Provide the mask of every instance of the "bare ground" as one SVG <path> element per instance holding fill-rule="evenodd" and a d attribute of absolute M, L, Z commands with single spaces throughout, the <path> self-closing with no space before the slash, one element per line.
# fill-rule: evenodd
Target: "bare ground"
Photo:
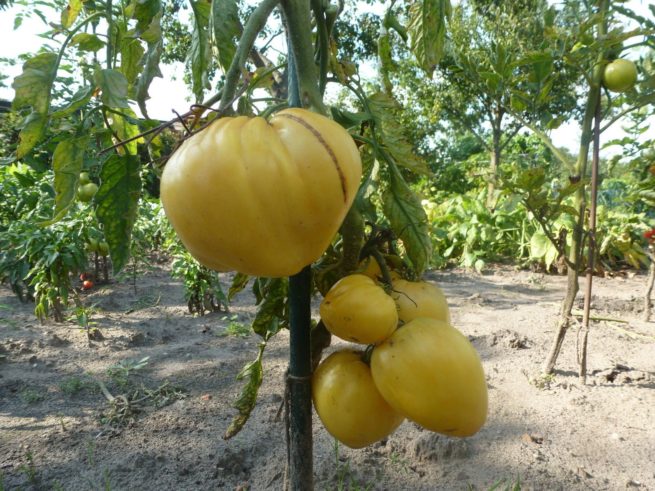
<path fill-rule="evenodd" d="M 254 316 L 253 296 L 241 292 L 230 312 L 194 317 L 187 313 L 181 286 L 162 265 L 139 277 L 136 292 L 130 282 L 113 282 L 86 294 L 85 302 L 97 305 L 93 320 L 103 337 L 90 341 L 74 322 L 40 325 L 32 316 L 32 306 L 19 303 L 4 286 L 0 291 L 0 489 L 128 490 L 258 490 L 283 488 L 285 455 L 284 424 L 277 416 L 282 396 L 288 337 L 283 331 L 269 344 L 265 356 L 265 378 L 256 408 L 244 430 L 230 441 L 221 439 L 235 411 L 232 406 L 241 384 L 234 378 L 244 364 L 255 357 L 259 338 L 234 334 Z M 539 378 L 539 371 L 550 345 L 566 279 L 504 268 L 482 275 L 460 271 L 432 272 L 426 278 L 439 284 L 448 296 L 454 324 L 472 339 L 483 361 L 491 393 L 488 424 L 472 439 L 451 439 L 428 432 L 407 421 L 387 440 L 359 451 L 336 445 L 314 417 L 314 466 L 316 489 L 434 490 L 509 489 L 518 482 L 523 490 L 655 490 L 655 324 L 640 321 L 645 275 L 595 279 L 593 316 L 614 319 L 594 322 L 589 338 L 589 384 L 582 386 L 577 377 L 576 332 L 569 332 L 553 379 Z M 102 381 L 110 394 L 138 401 L 126 407 L 121 397 L 111 406 L 97 383 Z M 134 365 L 148 356 L 142 369 Z M 231 322 L 233 334 L 225 335 Z"/>

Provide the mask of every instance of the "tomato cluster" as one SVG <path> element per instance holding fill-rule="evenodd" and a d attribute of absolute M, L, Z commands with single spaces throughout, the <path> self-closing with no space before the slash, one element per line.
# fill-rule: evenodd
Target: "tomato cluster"
<path fill-rule="evenodd" d="M 429 430 L 452 436 L 464 437 L 475 434 L 485 422 L 487 411 L 487 390 L 484 372 L 478 355 L 466 336 L 451 325 L 447 301 L 441 288 L 426 282 L 404 280 L 394 273 L 391 287 L 386 289 L 373 278 L 376 273 L 374 266 L 365 263 L 363 273 L 345 276 L 328 291 L 320 307 L 322 321 L 330 332 L 343 340 L 370 345 L 367 350 L 343 349 L 335 352 L 322 361 L 313 375 L 312 392 L 314 406 L 327 431 L 342 443 L 352 448 L 361 448 L 384 438 L 393 432 L 407 418 Z"/>
<path fill-rule="evenodd" d="M 79 181 L 77 191 L 77 196 L 80 201 L 85 202 L 89 202 L 94 196 L 98 190 L 98 186 L 90 180 L 88 172 L 81 172 L 79 176 Z"/>

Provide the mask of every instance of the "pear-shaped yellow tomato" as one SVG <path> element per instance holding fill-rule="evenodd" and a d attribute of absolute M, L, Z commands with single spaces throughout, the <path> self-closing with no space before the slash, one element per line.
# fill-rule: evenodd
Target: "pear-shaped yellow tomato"
<path fill-rule="evenodd" d="M 259 117 L 227 117 L 219 119 L 205 129 L 186 140 L 168 161 L 161 179 L 161 200 L 171 224 L 190 253 L 201 263 L 216 270 L 234 270 L 255 276 L 278 277 L 292 275 L 320 257 L 327 248 L 353 202 L 361 176 L 361 161 L 356 145 L 346 130 L 330 119 L 303 109 L 288 109 L 278 113 L 269 121 Z"/>
<path fill-rule="evenodd" d="M 445 322 L 428 318 L 418 318 L 399 328 L 389 339 L 374 348 L 371 360 L 371 371 L 376 386 L 386 401 L 399 413 L 429 430 L 452 436 L 470 436 L 477 432 L 485 422 L 487 413 L 487 388 L 481 363 L 476 351 L 463 334 Z"/>
<path fill-rule="evenodd" d="M 362 274 L 353 274 L 340 279 L 327 293 L 320 306 L 320 315 L 328 330 L 333 334 L 345 340 L 365 344 L 373 344 L 381 342 L 391 335 L 397 327 L 398 317 L 396 306 L 392 298 L 372 279 Z"/>
<path fill-rule="evenodd" d="M 376 259 L 372 256 L 369 256 L 360 262 L 359 267 L 362 268 L 361 274 L 362 274 L 376 280 L 383 275 L 380 267 Z"/>
<path fill-rule="evenodd" d="M 327 431 L 342 443 L 352 448 L 361 448 L 387 437 L 401 424 L 404 418 L 390 407 L 380 394 L 374 384 L 369 366 L 362 361 L 362 352 L 343 350 L 333 353 L 320 363 L 312 376 L 312 395 L 315 409 Z"/>
<path fill-rule="evenodd" d="M 616 59 L 607 65 L 604 70 L 603 77 L 603 82 L 606 88 L 615 92 L 625 92 L 634 86 L 638 75 L 636 65 L 632 61 L 624 59 Z"/>
<path fill-rule="evenodd" d="M 424 281 L 414 282 L 402 279 L 393 280 L 391 295 L 395 301 L 398 308 L 398 312 L 399 320 L 406 323 L 416 318 L 423 317 L 428 317 L 450 323 L 450 314 L 446 298 L 442 290 L 435 285 Z"/>

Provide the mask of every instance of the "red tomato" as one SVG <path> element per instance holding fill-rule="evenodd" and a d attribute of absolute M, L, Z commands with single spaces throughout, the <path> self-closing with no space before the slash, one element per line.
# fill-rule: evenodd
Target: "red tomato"
<path fill-rule="evenodd" d="M 89 280 L 85 280 L 84 282 L 83 280 L 83 289 L 86 290 L 91 289 L 94 285 L 94 283 L 93 282 Z"/>
<path fill-rule="evenodd" d="M 87 274 L 85 273 L 81 273 L 79 277 L 80 281 L 85 281 L 87 278 Z"/>

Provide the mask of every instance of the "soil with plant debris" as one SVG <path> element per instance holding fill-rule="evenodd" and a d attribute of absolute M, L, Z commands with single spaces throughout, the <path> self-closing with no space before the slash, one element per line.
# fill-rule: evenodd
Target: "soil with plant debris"
<path fill-rule="evenodd" d="M 284 418 L 279 416 L 288 351 L 288 335 L 284 331 L 271 341 L 265 352 L 265 377 L 254 412 L 242 432 L 227 442 L 222 437 L 236 411 L 231 407 L 243 383 L 235 378 L 245 363 L 255 358 L 259 340 L 244 329 L 254 316 L 254 298 L 247 290 L 239 294 L 229 311 L 194 317 L 188 314 L 182 286 L 172 279 L 164 263 L 139 276 L 135 289 L 131 281 L 114 281 L 84 293 L 85 303 L 95 306 L 92 320 L 97 332 L 90 340 L 75 322 L 39 324 L 32 314 L 33 305 L 21 304 L 6 287 L 0 287 L 0 489 L 47 490 L 282 490 L 286 455 Z M 482 359 L 490 393 L 489 421 L 474 438 L 453 439 L 431 433 L 407 421 L 386 440 L 359 451 L 336 445 L 314 416 L 314 469 L 316 489 L 437 490 L 533 489 L 538 490 L 655 490 L 655 324 L 641 321 L 646 276 L 634 274 L 594 279 L 593 321 L 589 339 L 588 378 L 586 386 L 577 379 L 576 330 L 568 332 L 554 377 L 539 377 L 540 369 L 551 344 L 566 278 L 498 267 L 481 274 L 452 270 L 425 275 L 444 289 L 449 300 L 454 324 L 472 340 Z M 344 344 L 334 339 L 330 351 Z"/>

